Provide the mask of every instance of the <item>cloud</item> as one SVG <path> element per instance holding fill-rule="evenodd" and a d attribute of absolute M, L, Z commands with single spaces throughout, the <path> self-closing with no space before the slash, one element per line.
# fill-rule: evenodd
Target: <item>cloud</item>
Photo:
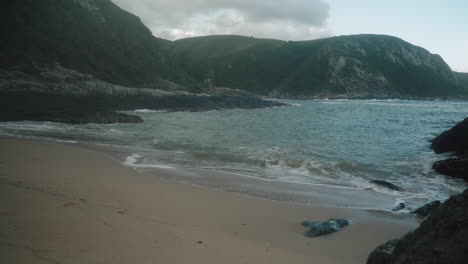
<path fill-rule="evenodd" d="M 302 40 L 330 36 L 331 32 L 326 24 L 329 14 L 329 5 L 322 0 L 211 0 L 112 0 L 120 7 L 140 17 L 155 36 L 171 39 L 176 39 L 194 36 L 216 34 L 236 34 L 268 38 L 275 38 L 287 40 Z"/>

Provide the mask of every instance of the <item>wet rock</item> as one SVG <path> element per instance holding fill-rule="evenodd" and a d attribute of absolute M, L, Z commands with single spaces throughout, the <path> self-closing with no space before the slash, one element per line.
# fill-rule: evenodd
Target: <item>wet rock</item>
<path fill-rule="evenodd" d="M 373 180 L 369 182 L 371 183 L 383 187 L 384 187 L 391 190 L 401 191 L 405 191 L 402 188 L 394 184 L 387 181 L 381 180 Z"/>
<path fill-rule="evenodd" d="M 433 164 L 433 168 L 437 173 L 448 176 L 462 179 L 466 181 L 468 181 L 468 155 L 466 155 L 466 156 L 438 161 Z"/>
<path fill-rule="evenodd" d="M 405 204 L 400 202 L 401 203 L 396 204 L 392 209 L 392 211 L 399 211 L 405 208 L 406 207 Z"/>
<path fill-rule="evenodd" d="M 424 217 L 429 215 L 431 211 L 440 206 L 441 202 L 437 200 L 426 204 L 412 211 L 411 213 L 419 215 Z"/>
<path fill-rule="evenodd" d="M 435 162 L 433 165 L 433 169 L 440 174 L 462 179 L 468 182 L 468 118 L 467 118 L 452 128 L 444 132 L 433 140 L 431 146 L 437 154 L 451 152 L 455 153 L 458 157 Z"/>
<path fill-rule="evenodd" d="M 309 227 L 310 227 L 309 231 L 304 235 L 307 237 L 311 237 L 311 238 L 325 235 L 336 232 L 349 225 L 349 224 L 348 220 L 344 219 L 335 219 L 333 218 L 323 222 L 307 221 L 303 222 L 302 225 Z"/>
<path fill-rule="evenodd" d="M 390 264 L 392 254 L 398 241 L 400 240 L 396 239 L 393 239 L 379 246 L 370 254 L 368 259 L 367 264 Z"/>
<path fill-rule="evenodd" d="M 32 121 L 44 121 L 68 123 L 74 124 L 95 123 L 136 123 L 143 122 L 142 118 L 138 116 L 133 116 L 118 111 L 130 111 L 136 109 L 165 110 L 180 111 L 203 111 L 221 109 L 246 108 L 246 109 L 279 106 L 284 104 L 253 97 L 233 96 L 205 96 L 193 95 L 149 96 L 144 94 L 140 95 L 110 95 L 106 94 L 84 95 L 67 95 L 26 92 L 22 93 L 2 93 L 0 88 L 0 122 L 19 121 L 25 120 Z"/>
<path fill-rule="evenodd" d="M 433 139 L 431 146 L 437 154 L 444 153 L 453 152 L 459 155 L 463 155 L 468 154 L 468 117 L 461 122 L 452 128 L 444 132 L 440 135 Z"/>
<path fill-rule="evenodd" d="M 408 264 L 447 263 L 466 263 L 468 251 L 468 189 L 459 195 L 453 196 L 433 211 L 419 227 L 414 231 L 407 234 L 401 239 L 397 241 L 393 251 L 387 256 L 382 259 L 378 251 L 381 251 L 380 246 L 368 256 L 367 264 L 381 263 L 384 264 Z"/>

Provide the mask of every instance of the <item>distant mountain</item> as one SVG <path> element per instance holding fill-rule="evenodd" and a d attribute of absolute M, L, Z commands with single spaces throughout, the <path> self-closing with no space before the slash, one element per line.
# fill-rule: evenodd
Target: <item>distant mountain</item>
<path fill-rule="evenodd" d="M 282 41 L 229 35 L 231 36 L 212 36 L 184 39 L 173 42 L 168 51 L 177 65 L 196 79 L 209 85 L 230 87 L 273 96 L 311 96 L 315 95 L 353 97 L 389 97 L 412 96 L 418 97 L 455 96 L 464 92 L 458 83 L 457 77 L 439 55 L 435 55 L 420 47 L 413 45 L 398 38 L 384 35 L 358 35 L 334 37 L 309 41 Z"/>
<path fill-rule="evenodd" d="M 50 69 L 69 69 L 115 85 L 138 88 L 155 88 L 167 90 L 182 90 L 199 93 L 239 93 L 246 92 L 275 97 L 314 97 L 379 98 L 410 97 L 455 97 L 467 94 L 465 74 L 453 73 L 441 57 L 395 37 L 380 35 L 363 35 L 343 36 L 307 41 L 285 41 L 238 36 L 209 36 L 170 41 L 154 37 L 148 28 L 135 16 L 121 9 L 109 0 L 4 0 L 0 10 L 0 78 L 0 90 L 14 90 L 15 86 L 24 82 L 22 78 L 38 81 L 46 73 L 50 75 Z M 50 77 L 44 85 L 33 86 L 56 91 L 58 86 L 48 87 Z M 109 86 L 97 81 L 91 83 L 102 84 L 105 90 Z M 63 71 L 59 70 L 56 75 L 62 75 Z M 99 85 L 93 90 L 101 89 Z"/>

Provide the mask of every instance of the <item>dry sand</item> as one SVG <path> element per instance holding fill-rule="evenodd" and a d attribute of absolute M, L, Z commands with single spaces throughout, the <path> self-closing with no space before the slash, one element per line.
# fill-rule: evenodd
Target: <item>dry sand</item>
<path fill-rule="evenodd" d="M 275 202 L 162 180 L 150 175 L 141 174 L 120 164 L 106 155 L 77 147 L 52 143 L 11 139 L 0 139 L 0 263 L 113 263 L 266 263 L 364 263 L 369 253 L 378 245 L 387 240 L 400 237 L 418 224 L 413 218 L 404 218 L 358 210 L 316 207 Z M 328 236 L 313 239 L 302 236 L 308 230 L 299 224 L 304 220 L 325 220 L 332 217 L 343 217 L 352 220 L 352 226 Z"/>

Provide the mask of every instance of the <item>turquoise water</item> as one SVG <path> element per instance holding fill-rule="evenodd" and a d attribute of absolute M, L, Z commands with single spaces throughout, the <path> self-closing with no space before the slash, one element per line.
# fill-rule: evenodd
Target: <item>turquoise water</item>
<path fill-rule="evenodd" d="M 10 136 L 38 137 L 80 142 L 96 142 L 124 147 L 128 150 L 127 165 L 142 168 L 203 168 L 274 181 L 337 186 L 361 189 L 370 189 L 385 193 L 395 193 L 370 184 L 370 180 L 379 179 L 389 181 L 404 188 L 403 198 L 443 199 L 466 188 L 466 183 L 435 174 L 431 168 L 433 162 L 446 156 L 435 155 L 429 147 L 429 140 L 468 116 L 468 103 L 451 101 L 383 100 L 286 100 L 291 106 L 264 109 L 243 109 L 201 112 L 161 112 L 140 110 L 129 113 L 141 115 L 146 122 L 139 124 L 90 125 L 77 126 L 52 123 L 26 122 L 0 123 L 0 134 Z"/>

